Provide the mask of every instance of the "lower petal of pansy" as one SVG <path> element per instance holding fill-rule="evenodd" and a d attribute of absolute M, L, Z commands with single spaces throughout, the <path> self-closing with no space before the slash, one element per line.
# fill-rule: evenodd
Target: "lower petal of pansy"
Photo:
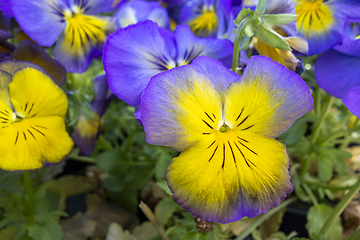
<path fill-rule="evenodd" d="M 166 179 L 174 197 L 181 206 L 203 220 L 225 223 L 240 220 L 243 216 L 253 217 L 265 212 L 269 209 L 278 205 L 282 199 L 286 197 L 286 194 L 292 191 L 288 169 L 288 159 L 284 145 L 271 138 L 255 134 L 227 130 L 227 132 L 216 132 L 182 152 L 179 157 L 173 159 L 168 168 Z"/>
<path fill-rule="evenodd" d="M 11 125 L 0 130 L 0 152 L 2 159 L 0 162 L 0 168 L 6 170 L 32 170 L 41 168 L 47 163 L 54 164 L 59 162 L 68 154 L 69 154 L 74 144 L 65 129 L 64 119 L 60 117 L 46 117 L 44 118 L 38 118 L 22 119 L 21 121 L 13 123 Z"/>
<path fill-rule="evenodd" d="M 296 73 L 289 71 L 283 66 L 264 56 L 253 56 L 250 59 L 240 80 L 231 84 L 225 93 L 224 115 L 225 123 L 231 128 L 237 128 L 242 131 L 246 131 L 271 137 L 276 137 L 289 128 L 296 119 L 310 111 L 313 107 L 313 101 L 308 86 Z"/>
<path fill-rule="evenodd" d="M 72 140 L 66 130 L 64 119 L 63 117 L 55 116 L 49 117 L 38 117 L 26 119 L 22 120 L 26 126 L 27 130 L 37 143 L 41 151 L 45 163 L 55 164 L 58 163 L 66 157 L 70 153 L 72 149 L 74 144 Z"/>
<path fill-rule="evenodd" d="M 76 14 L 75 15 L 67 18 L 67 26 L 59 38 L 54 49 L 53 53 L 56 59 L 70 72 L 82 72 L 86 70 L 92 58 L 101 56 L 103 44 L 106 38 L 106 33 L 111 27 L 110 18 L 106 17 L 97 17 L 88 15 Z"/>

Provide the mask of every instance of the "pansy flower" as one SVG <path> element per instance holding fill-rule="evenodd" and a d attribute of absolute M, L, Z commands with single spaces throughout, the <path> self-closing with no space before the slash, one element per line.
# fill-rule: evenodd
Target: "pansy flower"
<path fill-rule="evenodd" d="M 349 0 L 336 0 L 332 1 L 316 0 L 312 1 L 302 0 L 295 0 L 295 12 L 298 16 L 296 21 L 299 34 L 307 40 L 309 44 L 309 50 L 308 55 L 318 54 L 331 48 L 335 45 L 341 43 L 342 39 L 342 33 L 345 22 L 347 18 L 360 18 L 360 5 L 359 1 Z"/>
<path fill-rule="evenodd" d="M 350 89 L 356 86 L 360 86 L 360 38 L 359 23 L 347 22 L 342 39 L 342 44 L 337 45 L 332 49 L 328 50 L 323 54 L 319 56 L 315 64 L 315 73 L 314 71 L 315 78 L 320 87 L 333 96 L 340 98 L 344 98 Z"/>
<path fill-rule="evenodd" d="M 231 8 L 231 0 L 195 0 L 193 1 L 189 1 L 182 5 L 180 10 L 179 23 L 188 25 L 192 31 L 196 36 L 205 37 L 217 37 L 222 38 L 226 32 L 228 27 Z"/>
<path fill-rule="evenodd" d="M 135 24 L 123 29 L 119 29 L 116 33 L 110 34 L 104 46 L 103 62 L 110 89 L 119 98 L 129 104 L 136 107 L 140 104 L 140 97 L 151 77 L 159 73 L 178 66 L 190 64 L 192 60 L 199 56 L 203 55 L 215 58 L 219 60 L 226 66 L 230 68 L 232 59 L 232 44 L 229 40 L 210 38 L 208 39 L 195 37 L 187 25 L 178 25 L 174 33 L 159 27 L 153 21 L 146 21 Z"/>
<path fill-rule="evenodd" d="M 116 15 L 117 22 L 119 27 L 124 28 L 131 24 L 135 24 L 140 21 L 150 20 L 157 23 L 160 27 L 169 28 L 170 22 L 168 14 L 166 9 L 157 2 L 141 0 L 133 0 L 133 1 L 123 4 L 120 6 L 115 15 Z"/>
<path fill-rule="evenodd" d="M 13 72 L 13 68 L 6 72 L 2 70 L 8 70 L 6 66 L 2 62 L 0 73 L 0 126 L 0 156 L 1 154 L 0 168 L 6 170 L 29 170 L 38 169 L 47 165 L 57 164 L 69 154 L 73 146 L 73 142 L 66 131 L 64 119 L 68 105 L 68 101 L 64 92 L 43 72 L 35 68 L 29 67 L 21 68 Z M 15 66 L 11 63 L 9 66 Z"/>
<path fill-rule="evenodd" d="M 40 0 L 36 1 L 28 0 L 13 0 L 12 5 L 15 17 L 24 32 L 32 39 L 41 45 L 46 47 L 50 47 L 56 42 L 53 53 L 55 58 L 66 67 L 67 71 L 72 72 L 82 72 L 86 70 L 92 58 L 101 56 L 103 44 L 108 33 L 115 28 L 110 16 L 97 16 L 96 14 L 109 11 L 114 0 L 107 0 L 103 1 L 97 0 Z"/>
<path fill-rule="evenodd" d="M 313 109 L 313 101 L 308 87 L 300 77 L 279 64 L 264 56 L 255 56 L 250 59 L 244 73 L 241 77 L 226 68 L 217 60 L 203 56 L 196 59 L 189 65 L 169 70 L 153 77 L 144 91 L 141 102 L 141 119 L 146 135 L 147 143 L 168 146 L 183 152 L 178 157 L 171 160 L 165 177 L 174 197 L 181 206 L 203 220 L 225 223 L 238 220 L 245 216 L 254 217 L 279 204 L 286 194 L 292 191 L 288 169 L 289 162 L 284 144 L 277 142 L 274 138 L 289 128 L 296 119 Z"/>
<path fill-rule="evenodd" d="M 105 75 L 101 75 L 94 78 L 94 86 L 96 97 L 89 105 L 91 111 L 90 112 L 92 116 L 88 116 L 85 112 L 80 114 L 75 130 L 71 135 L 75 143 L 80 149 L 82 154 L 89 156 L 91 155 L 94 149 L 96 141 L 98 137 L 102 127 L 102 117 L 106 111 L 112 101 L 114 96 L 108 87 L 107 80 Z"/>

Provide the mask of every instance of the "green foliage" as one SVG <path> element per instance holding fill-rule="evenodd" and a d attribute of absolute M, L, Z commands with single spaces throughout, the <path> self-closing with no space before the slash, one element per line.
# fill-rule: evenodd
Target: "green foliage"
<path fill-rule="evenodd" d="M 333 209 L 329 206 L 325 204 L 319 204 L 317 205 L 311 206 L 307 215 L 307 221 L 306 227 L 309 233 L 310 238 L 314 240 L 336 240 L 341 239 L 342 233 L 342 227 L 340 218 L 338 218 L 333 226 L 330 230 L 327 237 L 325 239 L 325 236 L 320 233 L 320 231 L 326 221 L 329 217 Z"/>

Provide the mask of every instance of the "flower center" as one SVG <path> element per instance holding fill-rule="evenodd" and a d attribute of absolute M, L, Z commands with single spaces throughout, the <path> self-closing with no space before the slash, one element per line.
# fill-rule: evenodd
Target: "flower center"
<path fill-rule="evenodd" d="M 321 33 L 328 30 L 333 24 L 334 20 L 333 13 L 332 15 L 332 10 L 328 5 L 324 4 L 320 0 L 310 1 L 301 0 L 295 8 L 295 14 L 298 15 L 297 20 L 297 27 L 303 31 L 309 36 L 315 33 Z"/>
<path fill-rule="evenodd" d="M 230 129 L 230 127 L 224 123 L 220 128 L 219 130 L 222 134 L 223 133 L 227 132 L 228 129 Z"/>
<path fill-rule="evenodd" d="M 189 26 L 192 31 L 195 35 L 205 37 L 215 32 L 217 28 L 218 24 L 218 22 L 214 7 L 213 6 L 207 7 L 204 6 L 201 15 L 200 15 L 189 23 Z"/>

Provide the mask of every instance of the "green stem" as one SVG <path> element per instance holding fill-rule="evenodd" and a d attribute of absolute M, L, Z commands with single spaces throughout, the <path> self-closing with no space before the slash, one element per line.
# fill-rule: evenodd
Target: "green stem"
<path fill-rule="evenodd" d="M 318 202 L 312 191 L 307 184 L 303 184 L 303 187 L 306 192 L 315 206 L 318 205 Z"/>
<path fill-rule="evenodd" d="M 241 40 L 246 27 L 247 26 L 249 22 L 248 19 L 244 19 L 239 25 L 239 27 L 237 28 L 235 40 L 234 45 L 233 55 L 232 64 L 232 70 L 237 73 L 238 64 L 239 60 L 239 56 L 240 50 Z"/>
<path fill-rule="evenodd" d="M 94 163 L 95 165 L 96 161 L 95 158 L 94 158 L 83 156 L 70 155 L 66 158 L 68 159 L 71 160 L 82 161 L 80 162 L 90 163 Z"/>
<path fill-rule="evenodd" d="M 321 230 L 321 231 L 325 237 L 329 232 L 331 228 L 340 215 L 356 194 L 359 192 L 360 188 L 360 178 L 359 178 L 355 185 L 352 186 L 352 187 L 349 191 L 344 197 L 338 204 L 334 209 L 329 217 L 323 226 Z"/>
<path fill-rule="evenodd" d="M 31 177 L 29 171 L 24 171 L 23 174 L 26 191 L 28 197 L 27 202 L 27 206 L 28 214 L 26 219 L 26 223 L 30 225 L 31 225 L 34 223 L 35 211 L 35 199 L 34 190 Z"/>
<path fill-rule="evenodd" d="M 352 188 L 352 186 L 344 186 L 342 187 L 330 186 L 323 184 L 315 182 L 312 182 L 307 180 L 303 180 L 304 183 L 315 186 L 322 188 L 327 189 L 334 191 L 343 191 L 348 190 Z"/>
<path fill-rule="evenodd" d="M 351 119 L 354 115 L 349 112 L 348 113 L 337 125 L 338 126 L 336 126 L 330 131 L 333 133 L 341 129 L 346 123 L 347 122 L 351 120 Z"/>
<path fill-rule="evenodd" d="M 315 143 L 319 135 L 322 123 L 323 123 L 331 107 L 334 100 L 334 97 L 328 95 L 325 100 L 324 107 L 321 112 L 320 119 L 318 119 L 313 130 L 311 136 L 313 145 Z"/>
<path fill-rule="evenodd" d="M 360 239 L 360 229 L 359 227 L 356 231 L 347 238 L 345 239 L 348 240 L 356 240 Z"/>
<path fill-rule="evenodd" d="M 315 101 L 314 100 L 315 104 L 315 111 L 317 115 L 317 117 L 320 117 L 321 109 L 321 90 L 319 86 L 317 84 L 316 88 Z"/>
<path fill-rule="evenodd" d="M 100 135 L 97 141 L 98 141 L 98 142 L 102 147 L 105 151 L 107 151 L 111 149 L 112 149 L 112 145 L 105 139 L 103 135 Z"/>
<path fill-rule="evenodd" d="M 266 214 L 259 215 L 252 224 L 241 233 L 235 240 L 242 240 L 244 239 L 263 222 L 282 209 L 286 207 L 292 203 L 296 200 L 297 200 L 297 197 L 292 197 L 285 200 L 278 206 L 269 210 Z"/>

